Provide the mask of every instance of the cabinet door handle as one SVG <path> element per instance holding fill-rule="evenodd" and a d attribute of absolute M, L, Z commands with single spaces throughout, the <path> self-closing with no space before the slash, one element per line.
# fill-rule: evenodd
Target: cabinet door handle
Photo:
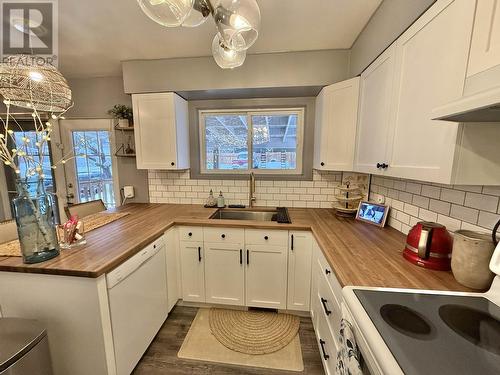
<path fill-rule="evenodd" d="M 321 162 L 320 165 L 323 166 L 326 164 L 323 162 Z"/>
<path fill-rule="evenodd" d="M 171 162 L 171 166 L 174 166 L 176 164 L 173 162 Z"/>
<path fill-rule="evenodd" d="M 382 164 L 381 163 L 377 163 L 376 165 L 377 169 L 381 169 L 382 168 Z"/>
<path fill-rule="evenodd" d="M 325 269 L 325 274 L 327 275 L 331 273 L 332 272 L 328 269 Z"/>
<path fill-rule="evenodd" d="M 327 360 L 331 357 L 326 353 L 324 346 L 327 343 L 324 340 L 320 339 L 320 344 L 323 355 L 323 357 L 326 361 Z"/>
<path fill-rule="evenodd" d="M 321 298 L 321 302 L 323 306 L 325 314 L 328 316 L 329 315 L 333 312 L 329 310 L 328 309 L 326 305 L 327 301 L 327 300 L 323 298 Z"/>
<path fill-rule="evenodd" d="M 200 263 L 202 260 L 201 251 L 201 247 L 198 247 L 198 257 Z"/>
<path fill-rule="evenodd" d="M 249 265 L 249 251 L 247 248 L 246 264 Z"/>
<path fill-rule="evenodd" d="M 293 252 L 294 248 L 294 236 L 292 233 L 291 238 L 291 249 Z"/>
<path fill-rule="evenodd" d="M 244 264 L 243 263 L 243 258 L 242 260 L 243 257 L 242 250 L 241 248 L 239 252 L 240 256 L 240 265 Z"/>

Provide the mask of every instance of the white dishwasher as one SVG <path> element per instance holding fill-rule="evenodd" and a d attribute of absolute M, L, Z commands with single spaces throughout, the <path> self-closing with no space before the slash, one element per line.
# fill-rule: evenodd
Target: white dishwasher
<path fill-rule="evenodd" d="M 168 314 L 166 268 L 166 253 L 164 240 L 162 236 L 130 259 L 106 275 L 109 300 L 116 366 L 118 375 L 127 375 L 131 373 L 166 319 Z"/>

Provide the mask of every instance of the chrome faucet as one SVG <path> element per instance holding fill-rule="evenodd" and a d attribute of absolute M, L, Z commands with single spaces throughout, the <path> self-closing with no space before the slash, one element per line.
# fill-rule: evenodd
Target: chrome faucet
<path fill-rule="evenodd" d="M 252 208 L 256 200 L 255 193 L 255 177 L 254 172 L 251 172 L 250 174 L 249 189 L 249 207 Z"/>

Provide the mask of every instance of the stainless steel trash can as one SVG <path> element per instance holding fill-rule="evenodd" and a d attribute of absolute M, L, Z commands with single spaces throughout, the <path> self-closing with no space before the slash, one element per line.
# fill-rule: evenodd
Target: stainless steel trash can
<path fill-rule="evenodd" d="M 33 320 L 14 318 L 0 318 L 0 375 L 53 375 L 46 331 L 40 322 Z"/>

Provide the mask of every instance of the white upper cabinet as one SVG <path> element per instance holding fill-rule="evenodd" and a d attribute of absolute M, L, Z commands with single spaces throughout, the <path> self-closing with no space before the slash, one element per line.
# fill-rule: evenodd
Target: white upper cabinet
<path fill-rule="evenodd" d="M 392 135 L 390 133 L 390 114 L 393 89 L 395 52 L 395 47 L 393 44 L 369 66 L 361 75 L 361 89 L 356 144 L 355 169 L 360 172 L 367 173 L 374 173 L 379 174 L 384 173 L 385 169 L 376 166 L 386 162 L 386 155 Z"/>
<path fill-rule="evenodd" d="M 457 123 L 432 120 L 434 109 L 461 96 L 464 88 L 473 24 L 475 1 L 449 0 L 439 0 L 426 12 L 387 49 L 361 76 L 361 90 L 356 148 L 355 171 L 378 174 L 395 177 L 449 184 L 500 184 L 500 177 L 485 178 L 485 173 L 476 167 L 482 160 L 495 167 L 492 171 L 500 170 L 500 157 L 491 153 L 497 142 L 493 139 L 474 140 L 474 150 L 468 150 L 467 142 L 470 138 L 470 129 Z"/>
<path fill-rule="evenodd" d="M 316 100 L 315 148 L 314 161 L 314 168 L 320 170 L 352 171 L 354 158 L 354 146 L 356 135 L 356 128 L 358 109 L 359 85 L 359 76 L 352 79 L 337 83 L 323 88 Z"/>
<path fill-rule="evenodd" d="M 469 77 L 500 65 L 500 1 L 496 0 L 478 0 L 477 5 L 470 54 L 467 76 Z"/>
<path fill-rule="evenodd" d="M 189 140 L 188 117 L 188 106 L 186 101 L 175 93 L 156 93 L 152 94 L 136 94 L 132 95 L 134 117 L 137 169 L 157 169 L 172 170 L 189 168 Z"/>
<path fill-rule="evenodd" d="M 458 128 L 458 124 L 432 120 L 432 112 L 434 108 L 447 103 L 460 96 L 463 92 L 472 27 L 475 1 L 444 0 L 438 2 L 409 28 L 396 42 L 396 58 L 395 63 L 396 71 L 394 84 L 391 134 L 393 141 L 389 143 L 387 163 L 387 175 L 397 177 L 445 183 L 451 182 Z"/>

